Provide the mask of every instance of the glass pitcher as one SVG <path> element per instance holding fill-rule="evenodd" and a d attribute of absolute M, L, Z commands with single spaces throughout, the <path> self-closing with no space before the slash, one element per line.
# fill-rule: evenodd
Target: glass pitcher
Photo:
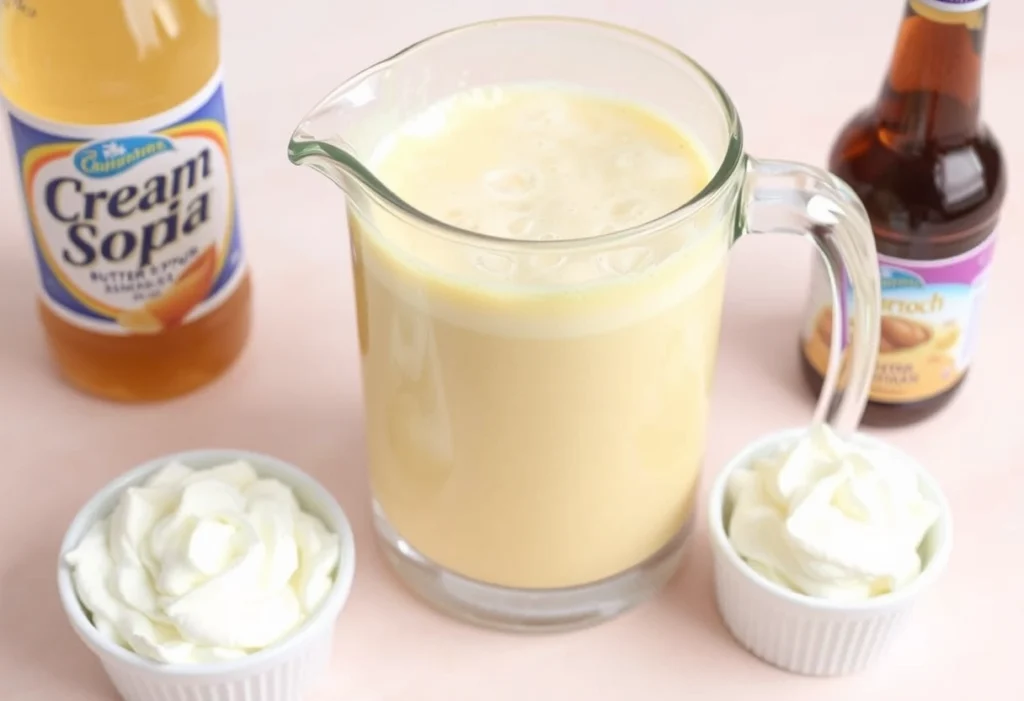
<path fill-rule="evenodd" d="M 352 246 L 370 480 L 377 539 L 396 574 L 422 598 L 452 615 L 487 626 L 520 630 L 567 629 L 606 620 L 654 594 L 675 570 L 693 528 L 724 290 L 725 262 L 730 245 L 746 234 L 803 234 L 817 246 L 833 283 L 835 327 L 830 365 L 813 421 L 829 420 L 839 432 L 855 430 L 864 408 L 879 337 L 879 282 L 872 234 L 862 205 L 840 180 L 807 165 L 753 159 L 744 153 L 740 120 L 724 90 L 693 60 L 655 39 L 609 24 L 565 18 L 517 18 L 468 25 L 429 38 L 349 79 L 314 107 L 291 135 L 289 158 L 323 173 L 345 191 Z M 448 96 L 468 90 L 538 83 L 582 89 L 649 106 L 702 144 L 717 169 L 700 193 L 654 221 L 604 233 L 519 241 L 474 231 L 472 222 L 436 219 L 412 205 L 378 176 L 372 155 L 406 120 Z M 833 402 L 842 364 L 844 393 Z"/>

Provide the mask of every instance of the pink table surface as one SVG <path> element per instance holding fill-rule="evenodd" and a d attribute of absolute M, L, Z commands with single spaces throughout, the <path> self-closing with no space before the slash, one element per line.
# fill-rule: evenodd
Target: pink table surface
<path fill-rule="evenodd" d="M 334 490 L 355 525 L 359 554 L 355 588 L 337 630 L 333 677 L 313 700 L 552 699 L 883 699 L 946 692 L 953 698 L 1024 698 L 1016 635 L 1024 625 L 1024 441 L 1021 304 L 1024 212 L 1015 178 L 1011 183 L 976 365 L 956 402 L 932 421 L 884 435 L 932 468 L 950 497 L 956 518 L 956 545 L 947 575 L 917 609 L 912 625 L 880 664 L 858 677 L 815 681 L 782 673 L 749 656 L 730 639 L 714 610 L 709 553 L 702 528 L 690 561 L 657 599 L 604 626 L 572 634 L 526 638 L 483 631 L 443 618 L 412 598 L 389 573 L 372 545 L 350 273 L 339 191 L 314 172 L 291 167 L 284 154 L 288 135 L 303 112 L 341 79 L 419 38 L 455 24 L 499 15 L 549 13 L 582 15 L 632 25 L 683 47 L 717 75 L 740 107 L 751 153 L 821 163 L 838 124 L 877 93 L 903 3 L 898 0 L 669 2 L 662 0 L 451 0 L 447 2 L 369 1 L 223 2 L 228 97 L 247 246 L 255 281 L 255 329 L 245 356 L 224 379 L 186 398 L 158 405 L 125 407 L 84 397 L 61 384 L 49 366 L 33 303 L 36 281 L 8 144 L 0 145 L 0 433 L 5 449 L 0 462 L 0 699 L 7 701 L 96 701 L 116 698 L 101 669 L 63 620 L 54 584 L 58 541 L 74 512 L 92 492 L 123 470 L 163 452 L 206 446 L 241 447 L 274 453 L 307 469 Z M 728 456 L 761 432 L 805 421 L 813 405 L 799 378 L 796 336 L 811 263 L 809 247 L 798 238 L 743 240 L 732 257 L 704 486 Z M 984 112 L 1004 146 L 1012 176 L 1024 177 L 1024 3 L 994 0 L 988 49 Z"/>

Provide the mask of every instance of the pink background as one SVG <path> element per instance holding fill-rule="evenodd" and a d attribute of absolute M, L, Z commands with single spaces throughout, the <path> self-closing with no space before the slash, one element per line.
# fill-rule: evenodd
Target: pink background
<path fill-rule="evenodd" d="M 613 622 L 581 633 L 531 638 L 485 632 L 448 620 L 417 602 L 387 573 L 372 544 L 364 461 L 354 318 L 341 193 L 323 177 L 288 164 L 284 149 L 291 130 L 307 108 L 349 74 L 429 34 L 464 22 L 508 14 L 568 13 L 627 24 L 670 41 L 703 62 L 723 83 L 740 109 L 751 153 L 821 164 L 840 122 L 876 95 L 901 13 L 902 1 L 726 0 L 705 3 L 658 0 L 450 0 L 446 2 L 302 0 L 223 2 L 227 91 L 247 248 L 254 273 L 256 326 L 242 361 L 221 381 L 184 399 L 159 405 L 126 407 L 82 397 L 54 378 L 33 309 L 36 279 L 7 140 L 0 145 L 0 438 L 6 447 L 0 465 L 0 698 L 11 701 L 83 701 L 115 698 L 100 668 L 63 620 L 54 585 L 58 541 L 73 514 L 92 492 L 123 470 L 162 453 L 197 447 L 237 447 L 265 451 L 296 463 L 323 480 L 340 499 L 356 528 L 360 558 L 352 597 L 338 627 L 333 679 L 316 698 L 337 701 L 464 699 L 822 699 L 896 698 L 898 693 L 1008 699 L 1024 697 L 1017 644 L 1024 617 L 1024 477 L 1018 464 L 1024 448 L 1021 303 L 1024 213 L 1015 176 L 1024 177 L 1024 3 L 994 0 L 987 54 L 985 116 L 1003 142 L 1011 179 L 975 368 L 957 400 L 940 417 L 884 436 L 932 468 L 953 502 L 957 542 L 947 575 L 917 610 L 911 627 L 881 663 L 858 677 L 835 680 L 802 679 L 773 669 L 746 654 L 728 637 L 714 610 L 708 549 L 703 528 L 689 563 L 656 600 Z M 798 376 L 797 335 L 812 258 L 803 240 L 772 237 L 741 242 L 732 259 L 705 480 L 735 451 L 762 432 L 806 421 L 813 405 Z"/>

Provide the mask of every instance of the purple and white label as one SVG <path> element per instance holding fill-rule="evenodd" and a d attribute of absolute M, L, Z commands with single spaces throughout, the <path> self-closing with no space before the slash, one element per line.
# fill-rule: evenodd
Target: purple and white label
<path fill-rule="evenodd" d="M 909 260 L 883 255 L 878 256 L 881 287 L 881 335 L 878 360 L 870 395 L 873 400 L 895 403 L 920 401 L 942 393 L 954 385 L 968 369 L 974 353 L 978 334 L 979 312 L 995 248 L 995 235 L 990 235 L 982 244 L 956 257 L 932 261 Z M 812 277 L 813 282 L 802 340 L 805 357 L 822 374 L 827 364 L 832 334 L 832 299 L 826 271 L 816 268 Z M 847 346 L 851 307 L 857 303 L 850 296 L 851 291 L 845 283 L 840 307 L 843 315 L 842 346 Z"/>

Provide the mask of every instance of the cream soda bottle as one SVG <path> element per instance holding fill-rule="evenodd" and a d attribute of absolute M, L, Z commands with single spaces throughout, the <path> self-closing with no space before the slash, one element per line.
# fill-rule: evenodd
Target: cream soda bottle
<path fill-rule="evenodd" d="M 241 353 L 249 333 L 250 285 L 239 228 L 222 84 L 218 15 L 215 0 L 4 0 L 0 5 L 0 92 L 6 111 L 24 199 L 27 224 L 40 274 L 39 311 L 49 347 L 63 377 L 73 386 L 96 395 L 124 401 L 164 399 L 193 390 L 223 373 Z"/>

